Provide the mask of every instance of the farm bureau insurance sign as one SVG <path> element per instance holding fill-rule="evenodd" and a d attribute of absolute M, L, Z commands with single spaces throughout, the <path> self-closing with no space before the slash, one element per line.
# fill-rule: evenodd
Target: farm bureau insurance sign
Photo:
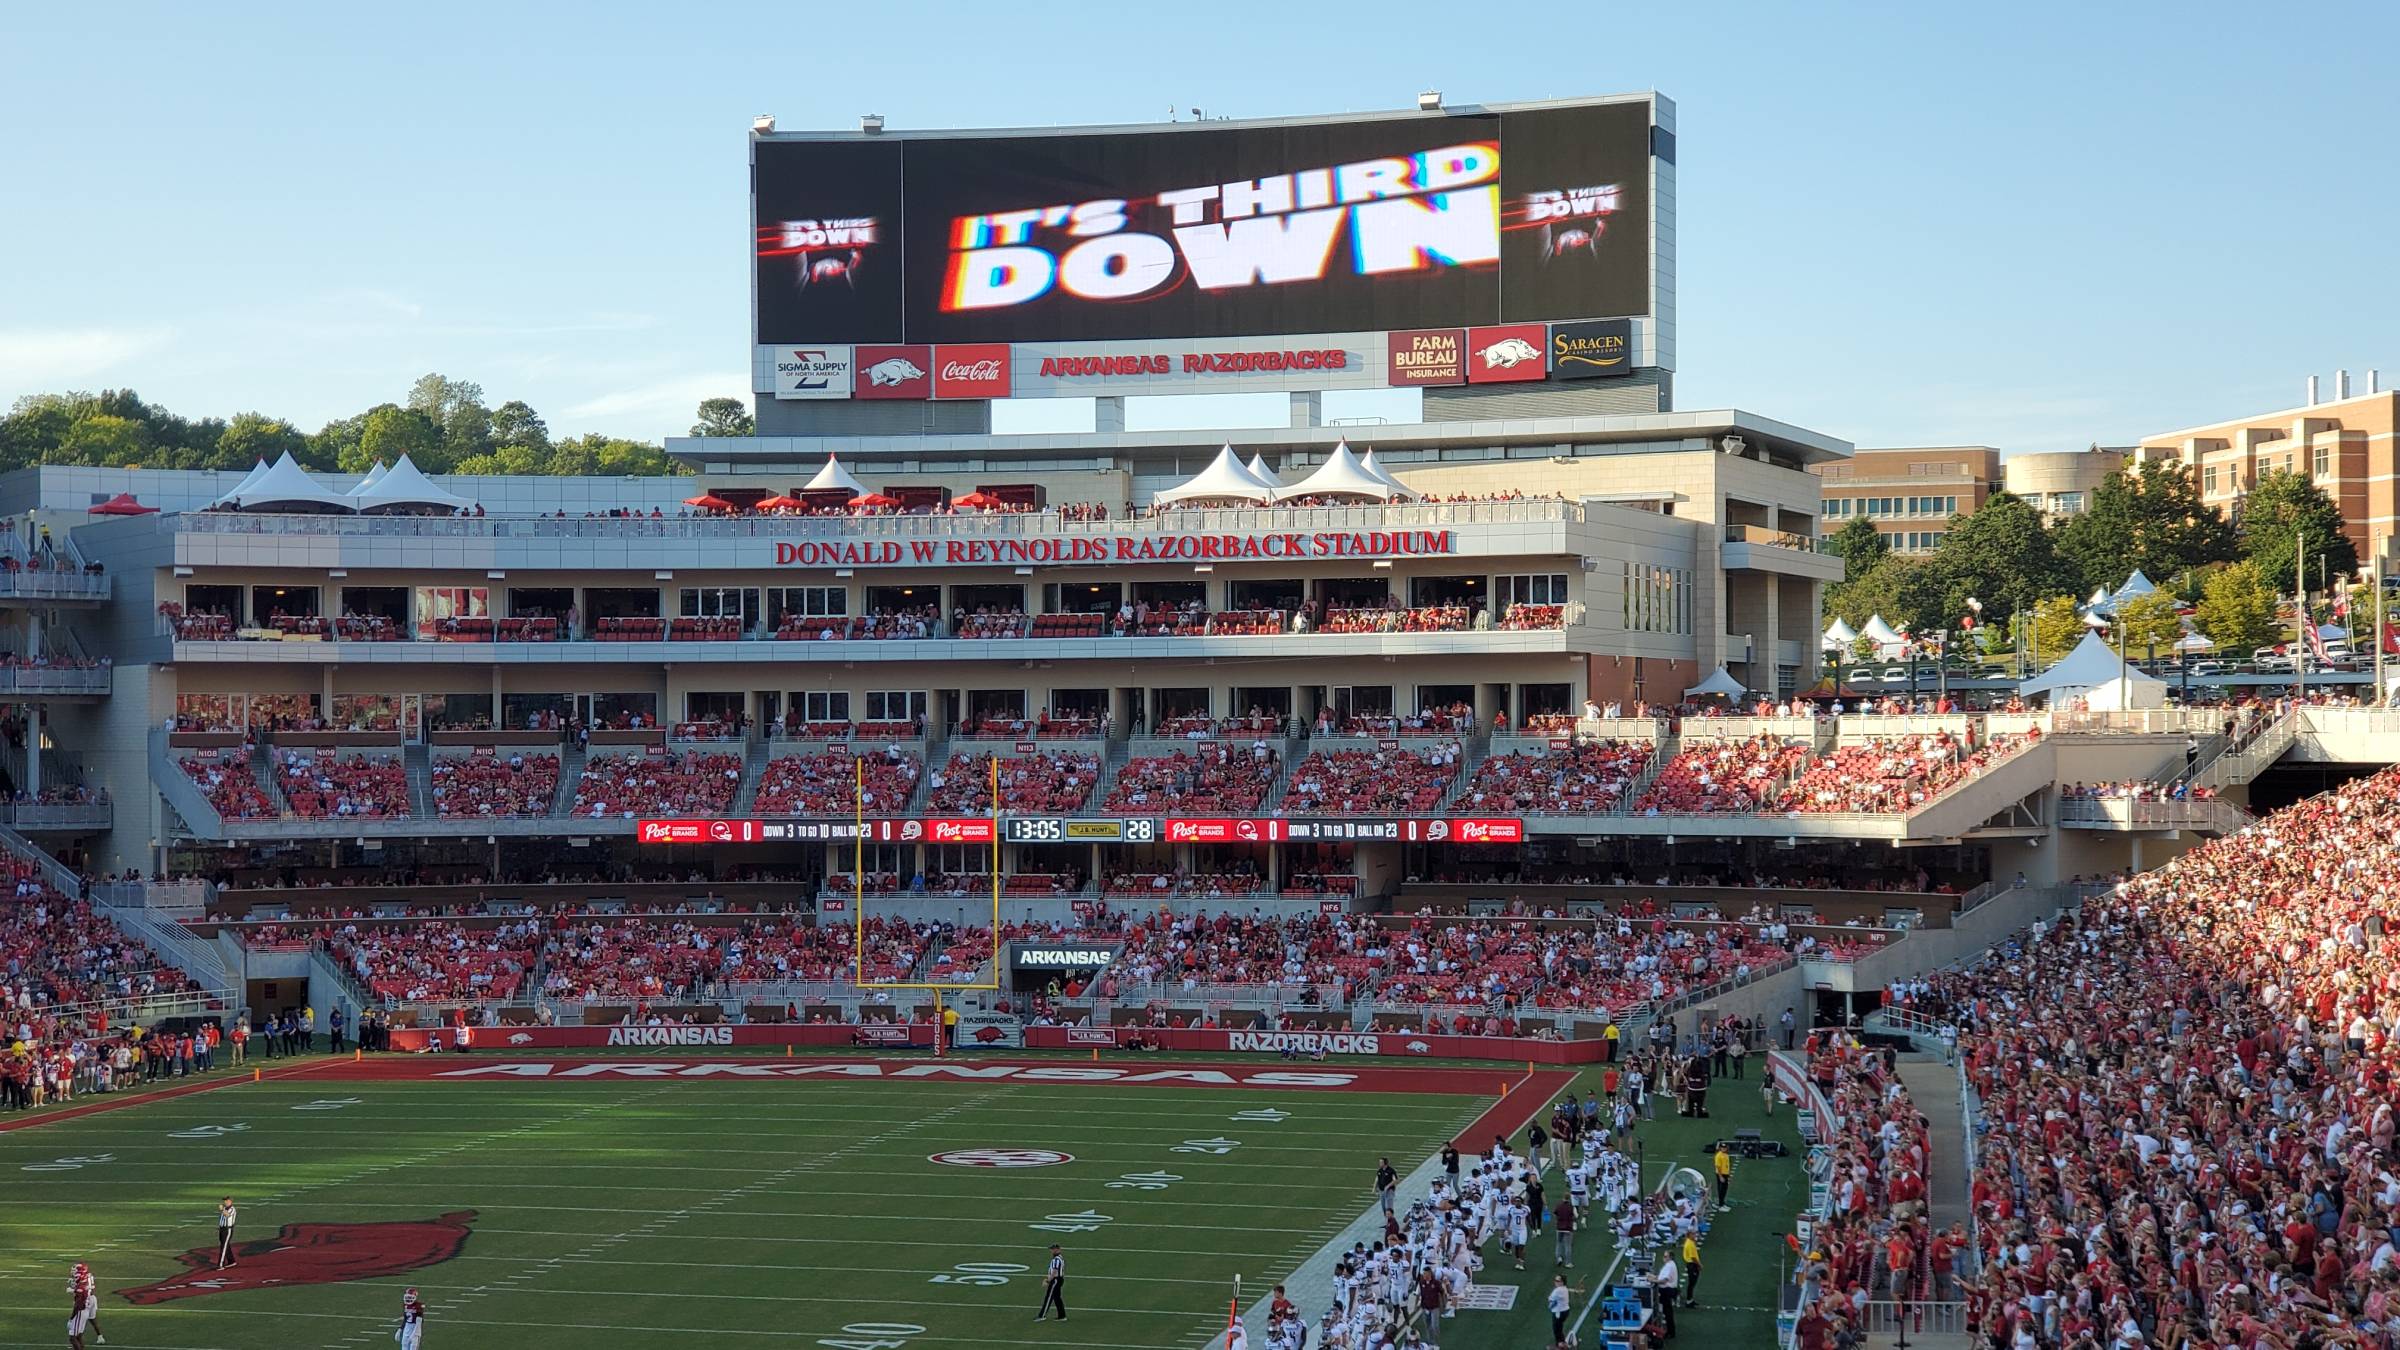
<path fill-rule="evenodd" d="M 1372 559 L 1452 555 L 1458 550 L 1455 535 L 1450 529 L 1239 534 L 1193 533 L 994 539 L 779 541 L 773 557 L 777 566 L 873 567 L 991 565 L 1114 565 L 1166 562 Z"/>

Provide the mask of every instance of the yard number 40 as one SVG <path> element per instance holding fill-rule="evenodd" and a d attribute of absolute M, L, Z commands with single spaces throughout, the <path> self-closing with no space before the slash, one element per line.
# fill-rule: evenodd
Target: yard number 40
<path fill-rule="evenodd" d="M 1062 1233 L 1079 1233 L 1097 1231 L 1101 1226 L 1113 1221 L 1113 1217 L 1088 1210 L 1073 1213 L 1045 1215 L 1045 1222 L 1032 1223 L 1028 1225 L 1032 1230 Z"/>

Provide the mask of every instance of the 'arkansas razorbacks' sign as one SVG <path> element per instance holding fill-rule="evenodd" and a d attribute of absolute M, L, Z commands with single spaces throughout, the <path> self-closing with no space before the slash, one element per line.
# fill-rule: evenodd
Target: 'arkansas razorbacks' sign
<path fill-rule="evenodd" d="M 396 1276 L 456 1258 L 468 1237 L 475 1210 L 453 1211 L 430 1220 L 368 1223 L 297 1223 L 284 1225 L 274 1236 L 235 1244 L 233 1265 L 218 1270 L 215 1245 L 187 1250 L 176 1257 L 185 1272 L 145 1286 L 116 1291 L 132 1305 L 150 1305 L 213 1294 L 300 1285 L 340 1283 Z"/>

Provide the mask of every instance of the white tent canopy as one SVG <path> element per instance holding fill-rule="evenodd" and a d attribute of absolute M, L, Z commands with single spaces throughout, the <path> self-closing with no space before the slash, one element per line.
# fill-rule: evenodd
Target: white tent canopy
<path fill-rule="evenodd" d="M 436 485 L 405 454 L 369 485 L 364 485 L 350 496 L 351 504 L 360 512 L 397 510 L 407 508 L 431 508 L 453 510 L 470 509 L 476 504 Z"/>
<path fill-rule="evenodd" d="M 1361 467 L 1371 476 L 1393 488 L 1397 495 L 1413 498 L 1419 495 L 1409 488 L 1379 462 L 1375 451 L 1371 448 L 1361 461 Z"/>
<path fill-rule="evenodd" d="M 358 485 L 351 490 L 351 496 L 356 496 L 365 492 L 377 484 L 386 474 L 388 470 L 384 462 L 378 459 L 365 474 Z"/>
<path fill-rule="evenodd" d="M 1824 633 L 1821 645 L 1826 648 L 1846 649 L 1857 640 L 1859 634 L 1847 624 L 1846 620 L 1837 617 Z"/>
<path fill-rule="evenodd" d="M 308 475 L 287 452 L 262 473 L 255 474 L 223 502 L 247 510 L 267 510 L 300 506 L 351 509 L 351 498 L 324 487 Z"/>
<path fill-rule="evenodd" d="M 1739 698 L 1746 692 L 1746 688 L 1729 674 L 1725 667 L 1719 666 L 1698 685 L 1688 688 L 1685 692 L 1686 697 L 1716 696 L 1731 699 Z"/>
<path fill-rule="evenodd" d="M 845 491 L 853 497 L 869 495 L 870 489 L 841 464 L 837 456 L 829 454 L 827 462 L 804 487 L 802 491 Z"/>
<path fill-rule="evenodd" d="M 1310 497 L 1358 497 L 1387 500 L 1406 491 L 1370 474 L 1344 442 L 1336 445 L 1325 461 L 1302 482 L 1276 490 L 1276 500 Z"/>
<path fill-rule="evenodd" d="M 2110 598 L 2110 605 L 2120 604 L 2128 600 L 2155 593 L 2156 587 L 2138 567 Z"/>
<path fill-rule="evenodd" d="M 2115 649 L 2096 633 L 2087 632 L 2081 643 L 2043 673 L 2019 684 L 2018 693 L 2027 697 L 2047 695 L 2055 706 L 2062 699 L 2082 695 L 2093 709 L 2118 709 L 2162 706 L 2165 700 L 2166 683 L 2123 662 Z"/>
<path fill-rule="evenodd" d="M 1194 477 L 1179 485 L 1154 494 L 1154 502 L 1169 504 L 1191 501 L 1237 501 L 1263 503 L 1275 496 L 1274 488 L 1254 477 L 1229 444 L 1222 447 L 1210 464 Z"/>
<path fill-rule="evenodd" d="M 269 472 L 269 463 L 262 458 L 255 461 L 254 466 L 233 489 L 216 499 L 214 505 L 237 505 L 263 476 Z"/>
<path fill-rule="evenodd" d="M 1888 624 L 1879 613 L 1871 616 L 1860 635 L 1880 647 L 1898 644 L 1904 641 L 1901 635 Z"/>
<path fill-rule="evenodd" d="M 1283 486 L 1281 479 L 1264 463 L 1263 454 L 1254 454 L 1245 466 L 1249 475 L 1270 489 L 1275 489 Z"/>
<path fill-rule="evenodd" d="M 2214 650 L 2217 644 L 2203 634 L 2191 631 L 2174 643 L 2174 650 L 2182 652 L 2201 652 Z"/>

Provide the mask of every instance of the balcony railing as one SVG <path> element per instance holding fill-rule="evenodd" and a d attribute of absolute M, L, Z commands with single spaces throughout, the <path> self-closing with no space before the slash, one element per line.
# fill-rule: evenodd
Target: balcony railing
<path fill-rule="evenodd" d="M 951 539 L 1233 530 L 1258 532 L 1449 527 L 1464 524 L 1565 523 L 1582 519 L 1579 504 L 1555 500 L 1340 506 L 1177 509 L 1157 514 L 1095 520 L 1068 520 L 1048 511 L 984 515 L 613 517 L 500 516 L 450 517 L 303 515 L 202 512 L 175 516 L 174 527 L 187 534 L 515 540 L 594 539 L 742 540 L 747 539 Z M 57 579 L 57 574 L 17 574 Z"/>
<path fill-rule="evenodd" d="M 113 822 L 113 805 L 106 801 L 95 803 L 0 803 L 0 822 L 19 830 L 108 829 Z"/>
<path fill-rule="evenodd" d="M 1725 542 L 1773 546 L 1811 553 L 1831 553 L 1829 540 L 1817 537 L 1747 525 L 1735 525 L 1725 526 Z"/>
<path fill-rule="evenodd" d="M 111 595 L 111 578 L 104 573 L 22 570 L 0 570 L 0 599 L 104 601 Z"/>
<path fill-rule="evenodd" d="M 43 695 L 107 695 L 112 689 L 112 668 L 107 665 L 85 667 L 73 666 L 0 666 L 0 694 Z"/>

